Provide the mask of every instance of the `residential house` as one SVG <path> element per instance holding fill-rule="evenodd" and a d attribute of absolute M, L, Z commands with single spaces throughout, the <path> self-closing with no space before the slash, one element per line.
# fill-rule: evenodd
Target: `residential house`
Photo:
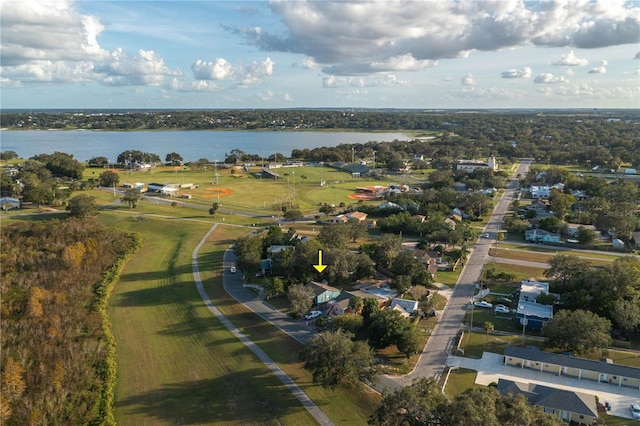
<path fill-rule="evenodd" d="M 295 250 L 295 246 L 279 245 L 272 245 L 268 247 L 266 251 L 269 256 L 270 254 L 270 256 L 274 254 L 280 253 L 286 250 Z"/>
<path fill-rule="evenodd" d="M 343 214 L 339 214 L 339 215 L 331 217 L 326 220 L 326 223 L 333 224 L 340 223 L 344 223 L 348 222 L 349 218 L 345 215 Z"/>
<path fill-rule="evenodd" d="M 457 223 L 455 220 L 450 217 L 446 217 L 448 218 L 445 218 L 444 222 L 447 226 L 453 230 L 455 230 Z"/>
<path fill-rule="evenodd" d="M 418 302 L 414 300 L 409 300 L 397 298 L 393 298 L 391 302 L 390 309 L 399 311 L 403 317 L 408 317 L 414 314 L 418 309 Z"/>
<path fill-rule="evenodd" d="M 520 301 L 524 302 L 528 302 L 535 303 L 537 298 L 541 294 L 549 294 L 549 283 L 547 282 L 532 281 L 528 280 L 522 280 L 520 288 Z"/>
<path fill-rule="evenodd" d="M 586 194 L 586 192 L 579 190 L 576 189 L 571 192 L 572 197 L 573 195 L 577 201 L 583 201 L 589 198 L 590 198 L 589 195 Z"/>
<path fill-rule="evenodd" d="M 526 329 L 540 331 L 545 323 L 549 322 L 553 317 L 553 306 L 519 300 L 516 312 L 516 318 L 520 324 L 522 324 Z"/>
<path fill-rule="evenodd" d="M 433 250 L 425 250 L 416 249 L 414 252 L 414 256 L 422 262 L 434 278 L 437 273 L 438 269 L 440 265 L 447 264 L 443 261 L 441 252 Z"/>
<path fill-rule="evenodd" d="M 20 207 L 20 200 L 16 198 L 8 197 L 1 197 L 0 200 L 0 208 L 4 210 L 21 208 Z"/>
<path fill-rule="evenodd" d="M 343 291 L 334 299 L 330 300 L 327 304 L 327 309 L 326 316 L 337 316 L 347 314 L 356 313 L 353 308 L 352 304 L 355 297 L 356 296 L 347 291 Z"/>
<path fill-rule="evenodd" d="M 310 288 L 314 294 L 313 301 L 313 305 L 321 305 L 326 303 L 334 299 L 340 295 L 341 290 L 323 283 L 315 282 L 313 281 L 308 283 L 305 287 Z"/>
<path fill-rule="evenodd" d="M 584 228 L 592 231 L 595 232 L 596 230 L 595 226 L 591 225 L 585 225 L 569 223 L 567 225 L 567 234 L 569 238 L 577 238 L 579 233 L 579 229 L 580 227 L 584 227 Z"/>
<path fill-rule="evenodd" d="M 607 360 L 591 360 L 568 355 L 551 353 L 542 351 L 538 348 L 509 346 L 504 349 L 504 364 L 524 368 L 530 368 L 542 372 L 550 373 L 559 376 L 566 376 L 583 380 L 590 380 L 622 387 L 629 387 L 640 390 L 640 368 L 611 363 Z"/>
<path fill-rule="evenodd" d="M 560 234 L 554 233 L 549 232 L 538 228 L 527 230 L 525 232 L 525 240 L 529 242 L 540 243 L 560 243 Z"/>
<path fill-rule="evenodd" d="M 595 395 L 559 389 L 532 383 L 528 383 L 516 382 L 499 378 L 497 386 L 497 390 L 504 396 L 512 396 L 523 395 L 527 401 L 531 404 L 542 408 L 545 413 L 553 415 L 565 421 L 579 424 L 590 425 L 595 424 L 598 416 L 597 404 Z"/>
<path fill-rule="evenodd" d="M 530 190 L 532 198 L 537 199 L 545 199 L 549 198 L 552 189 L 556 189 L 561 190 L 564 188 L 564 184 L 560 183 L 557 183 L 553 185 L 531 185 Z"/>
<path fill-rule="evenodd" d="M 368 217 L 367 213 L 356 211 L 353 212 L 345 213 L 345 216 L 349 219 L 347 220 L 352 220 L 362 222 Z"/>
<path fill-rule="evenodd" d="M 634 248 L 636 249 L 640 249 L 640 232 L 632 232 L 632 239 L 634 243 Z"/>

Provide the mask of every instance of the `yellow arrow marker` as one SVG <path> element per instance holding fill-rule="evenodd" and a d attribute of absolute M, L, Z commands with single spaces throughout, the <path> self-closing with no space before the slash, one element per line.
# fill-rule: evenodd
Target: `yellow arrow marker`
<path fill-rule="evenodd" d="M 322 273 L 327 266 L 322 264 L 322 251 L 320 248 L 318 251 L 318 264 L 312 266 L 320 273 Z"/>

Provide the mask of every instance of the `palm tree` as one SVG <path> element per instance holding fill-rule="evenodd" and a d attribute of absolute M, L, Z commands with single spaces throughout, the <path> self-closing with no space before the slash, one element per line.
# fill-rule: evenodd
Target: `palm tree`
<path fill-rule="evenodd" d="M 488 341 L 489 334 L 493 332 L 494 330 L 494 326 L 492 322 L 487 321 L 487 322 L 484 323 L 484 329 L 486 333 L 487 339 L 487 343 Z"/>

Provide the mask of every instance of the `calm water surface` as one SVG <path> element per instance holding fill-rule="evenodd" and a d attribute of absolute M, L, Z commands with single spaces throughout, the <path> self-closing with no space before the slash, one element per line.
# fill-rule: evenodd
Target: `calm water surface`
<path fill-rule="evenodd" d="M 93 157 L 104 156 L 114 163 L 119 154 L 127 150 L 137 150 L 157 154 L 163 159 L 168 153 L 177 152 L 188 162 L 203 158 L 222 161 L 227 153 L 234 149 L 239 149 L 247 153 L 268 157 L 273 154 L 280 153 L 288 157 L 293 149 L 298 149 L 335 146 L 345 143 L 365 143 L 371 141 L 379 141 L 408 140 L 407 134 L 401 133 L 326 132 L 248 131 L 152 131 L 120 132 L 98 131 L 36 131 L 24 130 L 16 131 L 2 130 L 0 134 L 0 151 L 14 151 L 22 158 L 28 158 L 40 154 L 50 154 L 57 151 L 72 154 L 78 161 L 86 161 Z"/>

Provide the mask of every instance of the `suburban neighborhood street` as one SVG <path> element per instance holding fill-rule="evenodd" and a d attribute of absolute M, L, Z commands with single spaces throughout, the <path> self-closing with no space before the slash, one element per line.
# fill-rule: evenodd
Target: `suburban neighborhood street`
<path fill-rule="evenodd" d="M 409 374 L 402 376 L 385 375 L 380 378 L 380 382 L 377 387 L 380 391 L 386 387 L 395 388 L 410 384 L 415 378 L 430 377 L 438 377 L 442 374 L 456 337 L 461 328 L 467 306 L 473 295 L 475 284 L 479 281 L 483 266 L 489 260 L 489 251 L 495 238 L 496 233 L 501 230 L 502 222 L 519 184 L 518 175 L 524 176 L 528 171 L 531 162 L 525 160 L 519 165 L 490 218 L 484 232 L 489 234 L 489 238 L 480 238 L 477 242 L 461 273 L 450 298 L 419 359 L 414 370 Z"/>

